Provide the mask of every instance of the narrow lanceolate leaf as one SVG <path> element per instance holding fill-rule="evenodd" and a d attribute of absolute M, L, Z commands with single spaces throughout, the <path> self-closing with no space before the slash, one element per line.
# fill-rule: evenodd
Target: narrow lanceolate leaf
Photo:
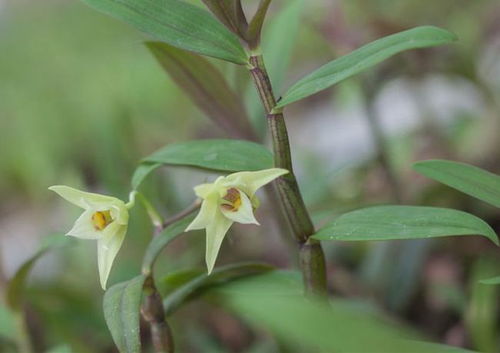
<path fill-rule="evenodd" d="M 319 240 L 331 240 L 354 241 L 379 240 L 412 239 L 467 235 L 483 235 L 498 245 L 498 238 L 494 231 L 487 223 L 475 216 L 461 211 L 441 208 L 412 206 L 379 206 L 358 210 L 344 214 L 318 231 L 312 238 Z"/>
<path fill-rule="evenodd" d="M 265 273 L 271 271 L 273 267 L 265 264 L 247 263 L 242 264 L 235 264 L 222 267 L 216 269 L 209 275 L 203 273 L 184 284 L 168 295 L 163 302 L 166 314 L 169 315 L 175 312 L 180 306 L 186 302 L 204 294 L 206 291 L 215 287 L 223 285 L 235 280 L 254 275 Z"/>
<path fill-rule="evenodd" d="M 141 163 L 134 172 L 133 176 L 132 177 L 131 183 L 133 190 L 137 190 L 147 176 L 162 165 L 161 163 L 156 163 L 152 162 L 154 163 Z"/>
<path fill-rule="evenodd" d="M 410 340 L 415 335 L 403 326 L 393 324 L 372 309 L 365 309 L 357 303 L 344 300 L 317 301 L 312 298 L 305 299 L 286 278 L 281 278 L 281 271 L 274 271 L 261 275 L 248 277 L 219 286 L 213 289 L 214 294 L 222 296 L 220 303 L 225 306 L 259 329 L 264 328 L 289 344 L 301 347 L 301 352 L 344 352 L 399 353 L 471 353 L 473 352 L 448 346 Z"/>
<path fill-rule="evenodd" d="M 265 169 L 273 167 L 273 157 L 270 151 L 263 146 L 252 142 L 237 140 L 211 139 L 172 144 L 168 145 L 142 160 L 148 163 L 160 163 L 168 165 L 178 165 L 191 166 L 213 170 L 230 172 L 243 171 L 253 171 Z"/>
<path fill-rule="evenodd" d="M 6 301 L 11 310 L 18 311 L 21 307 L 23 302 L 26 283 L 28 277 L 33 267 L 38 260 L 49 251 L 58 247 L 63 246 L 72 241 L 61 235 L 56 235 L 58 236 L 47 237 L 45 243 L 38 252 L 37 252 L 22 265 L 8 282 L 6 288 Z"/>
<path fill-rule="evenodd" d="M 500 176 L 471 165 L 445 160 L 429 160 L 415 163 L 413 167 L 417 172 L 437 181 L 454 188 L 464 193 L 479 199 L 496 207 L 500 207 Z"/>
<path fill-rule="evenodd" d="M 483 284 L 492 285 L 500 285 L 500 276 L 496 276 L 498 277 L 494 277 L 480 280 L 479 282 Z"/>
<path fill-rule="evenodd" d="M 162 250 L 174 239 L 179 235 L 182 234 L 189 224 L 194 219 L 194 215 L 190 215 L 172 224 L 166 228 L 158 235 L 151 241 L 147 249 L 143 261 L 142 272 L 146 274 L 150 274 L 155 261 L 159 255 Z"/>
<path fill-rule="evenodd" d="M 105 319 L 114 341 L 118 349 L 122 353 L 141 353 L 140 334 L 140 319 L 139 317 L 143 286 L 146 276 L 140 275 L 128 281 L 117 284 L 108 289 L 104 296 L 103 303 L 103 307 Z"/>
<path fill-rule="evenodd" d="M 197 55 L 176 48 L 168 44 L 159 42 L 150 42 L 146 44 L 163 68 L 185 92 L 197 106 L 201 110 L 219 126 L 228 132 L 231 136 L 246 139 L 255 139 L 245 108 L 239 96 L 235 94 L 219 71 L 207 60 Z"/>
<path fill-rule="evenodd" d="M 205 10 L 181 0 L 165 0 L 161 2 L 157 0 L 82 0 L 96 9 L 128 23 L 158 39 L 179 48 L 201 54 L 240 64 L 247 64 L 247 55 L 237 37 L 216 20 Z"/>
<path fill-rule="evenodd" d="M 395 34 L 379 39 L 356 50 L 325 65 L 299 81 L 292 86 L 278 103 L 276 108 L 280 108 L 316 93 L 369 68 L 400 52 L 412 49 L 430 47 L 452 42 L 456 40 L 456 36 L 449 32 L 439 28 L 431 26 L 423 26 Z"/>
<path fill-rule="evenodd" d="M 258 7 L 257 11 L 249 24 L 247 38 L 251 48 L 257 48 L 259 44 L 260 40 L 261 32 L 264 22 L 271 0 L 261 0 Z"/>

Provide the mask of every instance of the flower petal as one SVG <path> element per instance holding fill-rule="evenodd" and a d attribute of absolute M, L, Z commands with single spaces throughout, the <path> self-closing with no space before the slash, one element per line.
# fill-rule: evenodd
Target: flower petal
<path fill-rule="evenodd" d="M 90 209 L 84 211 L 80 217 L 76 220 L 71 230 L 66 234 L 68 235 L 83 239 L 98 239 L 102 237 L 102 232 L 96 230 L 92 222 L 92 218 L 94 211 Z"/>
<path fill-rule="evenodd" d="M 216 212 L 215 217 L 210 224 L 206 227 L 206 262 L 209 275 L 214 267 L 217 257 L 219 251 L 223 240 L 225 236 L 233 221 L 227 218 L 220 212 Z"/>
<path fill-rule="evenodd" d="M 66 186 L 62 185 L 49 186 L 49 190 L 53 191 L 68 201 L 80 207 L 85 209 L 89 208 L 89 203 L 97 204 L 104 203 L 108 203 L 118 200 L 118 199 L 110 196 L 97 194 L 93 193 L 85 192 Z"/>
<path fill-rule="evenodd" d="M 227 185 L 234 186 L 240 189 L 246 193 L 250 197 L 252 197 L 258 189 L 265 185 L 269 183 L 280 176 L 288 173 L 288 170 L 279 168 L 272 168 L 253 172 L 242 172 L 234 173 L 229 175 L 225 178 L 225 182 Z"/>
<path fill-rule="evenodd" d="M 240 191 L 241 204 L 237 211 L 232 211 L 225 208 L 221 206 L 221 210 L 224 216 L 235 222 L 246 224 L 259 224 L 254 215 L 253 211 L 253 207 L 251 202 L 247 195 L 244 192 Z"/>
<path fill-rule="evenodd" d="M 204 199 L 210 195 L 214 190 L 214 184 L 212 183 L 204 183 L 206 184 L 201 184 L 194 187 L 195 194 L 200 198 Z"/>
<path fill-rule="evenodd" d="M 187 231 L 205 228 L 214 221 L 217 210 L 218 204 L 216 194 L 203 201 L 199 212 L 195 219 L 189 224 L 185 231 Z"/>
<path fill-rule="evenodd" d="M 115 258 L 122 245 L 127 229 L 127 225 L 121 225 L 115 222 L 114 222 L 102 231 L 103 235 L 98 241 L 97 245 L 98 251 L 98 267 L 101 285 L 104 290 L 106 289 L 106 284 Z"/>

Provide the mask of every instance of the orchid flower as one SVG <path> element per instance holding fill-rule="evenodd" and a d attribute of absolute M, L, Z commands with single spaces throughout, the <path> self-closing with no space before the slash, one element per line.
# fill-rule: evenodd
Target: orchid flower
<path fill-rule="evenodd" d="M 206 228 L 206 262 L 209 275 L 212 271 L 220 248 L 223 240 L 231 225 L 235 222 L 246 224 L 259 224 L 255 218 L 253 211 L 259 206 L 259 201 L 255 194 L 258 189 L 284 174 L 288 173 L 286 169 L 273 168 L 264 170 L 252 172 L 240 172 L 217 178 L 214 183 L 203 184 L 199 185 L 194 188 L 195 194 L 202 199 L 201 207 L 199 213 L 186 229 L 186 231 Z"/>
<path fill-rule="evenodd" d="M 106 289 L 106 285 L 113 262 L 122 244 L 127 231 L 129 216 L 128 210 L 134 205 L 133 193 L 130 201 L 126 204 L 121 200 L 114 197 L 81 191 L 67 186 L 58 185 L 49 187 L 49 189 L 55 192 L 60 196 L 71 203 L 84 209 L 82 215 L 75 221 L 74 225 L 67 235 L 76 237 L 82 239 L 93 239 L 97 240 L 98 260 L 98 267 L 100 279 L 100 283 L 103 289 Z"/>

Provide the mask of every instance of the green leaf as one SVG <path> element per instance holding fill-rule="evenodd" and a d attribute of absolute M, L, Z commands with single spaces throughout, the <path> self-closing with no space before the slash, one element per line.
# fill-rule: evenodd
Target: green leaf
<path fill-rule="evenodd" d="M 214 288 L 213 293 L 223 296 L 220 303 L 226 306 L 259 329 L 265 328 L 277 335 L 286 346 L 295 347 L 299 346 L 303 352 L 373 352 L 413 353 L 468 352 L 459 348 L 407 340 L 414 337 L 401 325 L 392 325 L 371 310 L 367 310 L 358 304 L 337 300 L 330 303 L 305 298 L 296 291 L 297 281 L 290 282 L 290 272 L 273 271 L 262 275 L 245 278 Z"/>
<path fill-rule="evenodd" d="M 277 104 L 276 108 L 280 108 L 316 93 L 369 68 L 400 52 L 412 49 L 430 47 L 452 42 L 456 40 L 456 36 L 449 32 L 439 28 L 431 26 L 422 26 L 385 37 L 377 40 L 358 49 L 323 66 L 294 84 L 284 95 L 282 99 Z"/>
<path fill-rule="evenodd" d="M 237 279 L 270 271 L 274 268 L 266 264 L 244 263 L 242 264 L 235 264 L 217 268 L 213 271 L 211 275 L 202 274 L 184 284 L 168 295 L 163 302 L 166 314 L 169 315 L 173 313 L 183 304 L 203 294 L 209 289 L 219 286 Z"/>
<path fill-rule="evenodd" d="M 273 156 L 264 146 L 252 142 L 237 140 L 211 139 L 172 144 L 168 145 L 142 160 L 148 163 L 160 163 L 170 165 L 178 165 L 191 166 L 213 170 L 230 172 L 241 171 L 253 171 L 265 169 L 273 167 Z"/>
<path fill-rule="evenodd" d="M 23 302 L 26 283 L 27 278 L 31 270 L 39 258 L 40 258 L 52 249 L 59 248 L 72 241 L 66 237 L 61 235 L 46 237 L 40 250 L 37 252 L 22 265 L 16 272 L 12 278 L 8 281 L 6 289 L 6 301 L 8 306 L 15 311 L 19 311 Z"/>
<path fill-rule="evenodd" d="M 496 276 L 498 277 L 494 277 L 480 280 L 479 282 L 482 284 L 493 285 L 500 285 L 500 276 Z"/>
<path fill-rule="evenodd" d="M 137 168 L 134 172 L 131 183 L 133 190 L 137 190 L 147 176 L 152 172 L 158 168 L 162 166 L 162 164 L 160 163 L 150 163 L 142 162 Z"/>
<path fill-rule="evenodd" d="M 52 348 L 45 352 L 46 353 L 72 353 L 71 347 L 69 345 L 63 344 Z"/>
<path fill-rule="evenodd" d="M 82 0 L 96 9 L 128 23 L 160 40 L 182 49 L 232 62 L 239 64 L 244 64 L 248 63 L 247 55 L 240 43 L 238 38 L 210 15 L 207 11 L 183 1 L 175 0 L 165 0 L 161 3 L 157 0 Z"/>
<path fill-rule="evenodd" d="M 445 160 L 429 160 L 415 163 L 413 167 L 417 172 L 458 190 L 464 193 L 477 198 L 492 205 L 500 208 L 500 176 L 471 165 Z"/>
<path fill-rule="evenodd" d="M 233 137 L 245 139 L 255 139 L 245 108 L 239 96 L 235 94 L 217 68 L 204 58 L 199 56 L 176 48 L 170 45 L 159 42 L 147 42 L 147 46 L 164 69 L 185 92 L 200 110 L 204 112 L 217 125 L 224 129 Z"/>
<path fill-rule="evenodd" d="M 248 37 L 247 39 L 249 43 L 251 48 L 256 48 L 259 46 L 262 28 L 271 0 L 261 0 L 258 8 L 248 27 Z"/>
<path fill-rule="evenodd" d="M 161 233 L 154 237 L 148 246 L 145 254 L 143 259 L 142 270 L 143 273 L 149 274 L 151 271 L 155 261 L 159 255 L 162 250 L 174 239 L 179 235 L 182 234 L 189 224 L 194 218 L 194 215 L 190 215 L 174 223 L 165 228 Z"/>
<path fill-rule="evenodd" d="M 146 276 L 140 275 L 128 281 L 117 284 L 108 289 L 104 296 L 103 303 L 103 307 L 105 319 L 114 341 L 118 349 L 122 353 L 141 353 L 139 317 L 142 294 L 143 287 Z"/>
<path fill-rule="evenodd" d="M 416 239 L 448 236 L 471 235 L 483 235 L 498 245 L 498 238 L 494 231 L 487 223 L 475 216 L 464 212 L 450 209 L 430 207 L 410 206 L 379 206 L 358 210 L 344 214 L 318 231 L 312 238 L 319 240 L 331 240 L 354 241 L 377 240 Z"/>

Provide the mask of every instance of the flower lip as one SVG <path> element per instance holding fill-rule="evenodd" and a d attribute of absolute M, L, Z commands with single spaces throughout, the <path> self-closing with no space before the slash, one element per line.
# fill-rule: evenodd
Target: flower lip
<path fill-rule="evenodd" d="M 242 203 L 241 195 L 241 191 L 236 188 L 232 187 L 227 190 L 226 195 L 222 198 L 222 202 L 221 207 L 226 210 L 234 212 L 238 211 Z"/>
<path fill-rule="evenodd" d="M 92 215 L 91 220 L 96 231 L 100 231 L 106 228 L 109 224 L 113 222 L 113 219 L 110 211 L 97 211 Z"/>

